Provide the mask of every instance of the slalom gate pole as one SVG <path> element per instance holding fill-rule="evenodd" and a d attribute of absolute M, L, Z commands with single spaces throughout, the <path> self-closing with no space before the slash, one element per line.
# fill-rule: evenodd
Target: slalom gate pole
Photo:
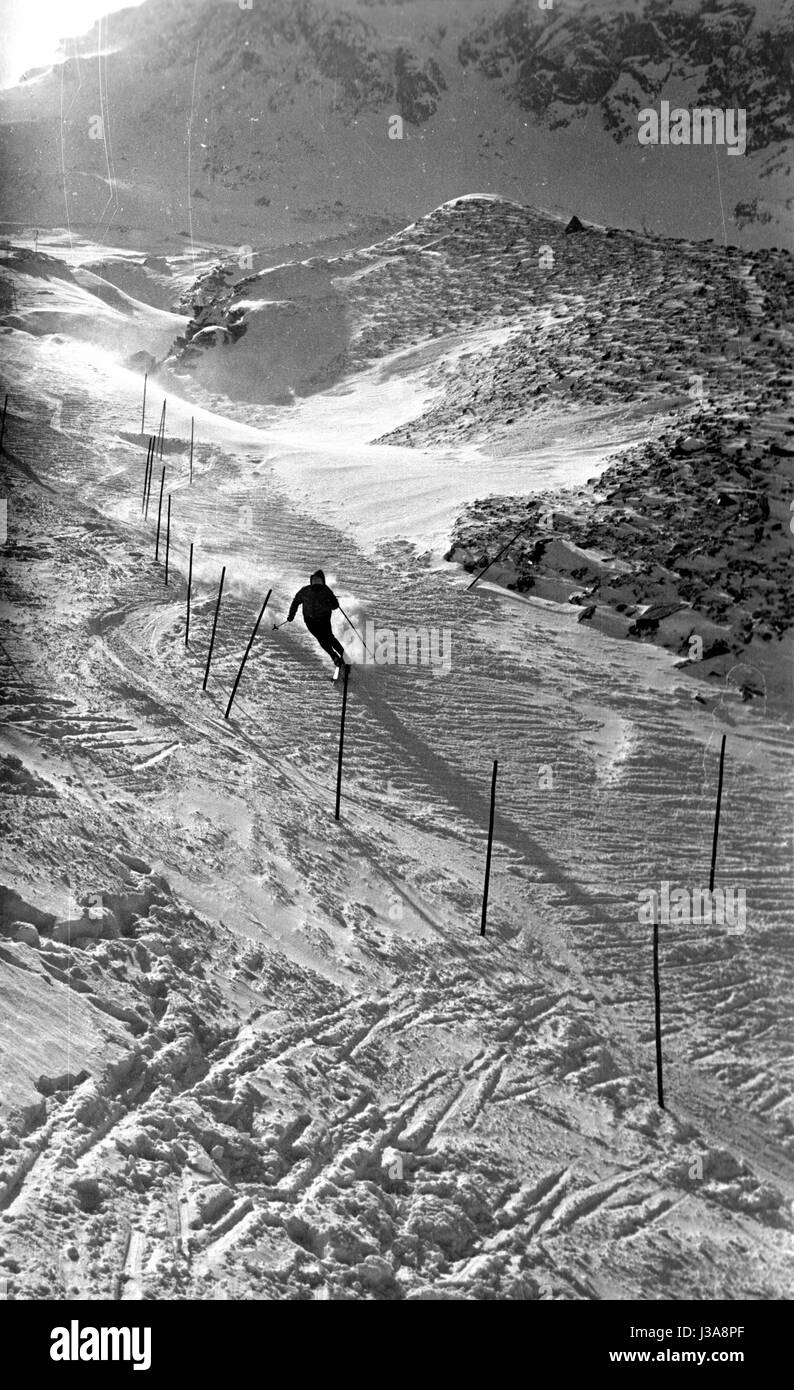
<path fill-rule="evenodd" d="M 160 424 L 158 432 L 159 436 L 159 447 L 158 451 L 160 460 L 162 460 L 166 415 L 166 410 L 167 402 L 164 398 L 161 415 Z"/>
<path fill-rule="evenodd" d="M 189 643 L 190 615 L 192 584 L 193 557 L 194 543 L 190 543 L 189 568 L 187 592 L 186 624 L 185 633 L 185 646 L 188 647 Z"/>
<path fill-rule="evenodd" d="M 142 515 L 146 515 L 148 497 L 149 483 L 149 478 L 152 455 L 152 440 L 150 439 L 147 448 L 147 456 L 145 468 L 142 507 Z"/>
<path fill-rule="evenodd" d="M 0 452 L 2 451 L 5 429 L 8 400 L 9 398 L 7 393 L 4 398 L 4 402 L 2 412 L 2 422 L 0 425 Z"/>
<path fill-rule="evenodd" d="M 164 465 L 162 470 L 159 494 L 159 499 L 157 525 L 156 538 L 155 560 L 159 559 L 159 543 L 161 524 L 161 518 L 163 495 L 165 475 L 166 470 Z"/>
<path fill-rule="evenodd" d="M 212 630 L 211 639 L 207 660 L 204 679 L 202 688 L 206 691 L 214 645 L 223 589 L 226 569 L 223 565 L 221 576 Z"/>
<path fill-rule="evenodd" d="M 335 818 L 338 822 L 340 818 L 340 812 L 342 777 L 344 744 L 346 711 L 348 688 L 349 667 L 345 664 L 343 698 L 340 731 L 335 813 Z"/>
<path fill-rule="evenodd" d="M 190 449 L 189 472 L 189 480 L 192 485 L 193 479 L 193 461 L 194 439 L 194 418 L 191 416 L 191 432 Z"/>
<path fill-rule="evenodd" d="M 486 924 L 493 841 L 496 787 L 498 767 L 498 762 L 494 759 L 492 776 L 489 825 L 484 888 L 480 932 L 481 936 L 486 936 Z"/>
<path fill-rule="evenodd" d="M 143 515 L 146 502 L 147 490 L 149 478 L 149 471 L 152 454 L 152 444 L 151 438 L 147 447 L 147 452 L 144 475 L 143 491 L 141 509 L 141 514 Z"/>
<path fill-rule="evenodd" d="M 369 649 L 364 641 L 364 640 L 356 626 L 348 616 L 343 608 L 339 604 L 339 611 L 359 638 L 365 650 L 369 651 Z"/>
<path fill-rule="evenodd" d="M 166 540 L 165 563 L 165 574 L 164 581 L 166 587 L 168 584 L 169 559 L 170 545 L 171 508 L 171 493 L 169 492 L 167 499 L 167 521 Z"/>
<path fill-rule="evenodd" d="M 487 572 L 501 557 L 519 537 L 533 523 L 529 523 L 518 530 L 515 534 L 508 542 L 474 579 L 467 587 L 468 592 L 474 585 L 482 579 Z"/>
<path fill-rule="evenodd" d="M 240 680 L 244 669 L 268 602 L 272 592 L 270 588 L 265 599 L 250 638 L 233 686 L 225 714 L 225 719 L 228 719 Z"/>
<path fill-rule="evenodd" d="M 153 474 L 153 465 L 156 443 L 156 439 L 152 435 L 151 442 L 152 452 L 149 467 L 149 475 L 146 499 L 144 518 L 148 520 L 148 512 L 151 495 L 151 491 Z"/>
<path fill-rule="evenodd" d="M 144 379 L 142 412 L 141 435 L 143 436 L 145 432 L 145 420 L 148 373 L 145 373 Z"/>
<path fill-rule="evenodd" d="M 662 1050 L 661 1017 L 659 963 L 659 925 L 658 910 L 654 917 L 653 932 L 653 968 L 655 1012 L 655 1038 L 656 1054 L 657 1094 L 659 1107 L 664 1109 L 663 1067 Z"/>
<path fill-rule="evenodd" d="M 721 807 L 723 785 L 724 763 L 726 743 L 726 735 L 723 733 L 721 744 L 717 798 L 713 838 L 709 888 L 710 892 L 714 891 L 714 886 Z"/>

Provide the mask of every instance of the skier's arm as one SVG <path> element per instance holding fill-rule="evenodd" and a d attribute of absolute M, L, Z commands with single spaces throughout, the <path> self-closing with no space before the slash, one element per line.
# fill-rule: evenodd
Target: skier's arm
<path fill-rule="evenodd" d="M 292 601 L 288 614 L 287 621 L 292 622 L 297 612 L 298 607 L 300 607 L 302 603 L 304 590 L 302 588 L 295 596 Z"/>
<path fill-rule="evenodd" d="M 328 591 L 331 601 L 331 605 L 332 611 L 338 609 L 340 605 L 334 593 L 329 588 Z"/>

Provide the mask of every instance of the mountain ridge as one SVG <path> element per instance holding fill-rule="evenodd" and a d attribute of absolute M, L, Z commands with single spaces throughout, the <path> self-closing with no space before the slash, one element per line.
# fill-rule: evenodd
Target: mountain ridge
<path fill-rule="evenodd" d="M 429 8 L 376 6 L 345 0 L 270 0 L 245 12 L 231 0 L 147 0 L 142 6 L 109 17 L 85 39 L 68 42 L 64 64 L 0 95 L 0 140 L 8 221 L 89 228 L 159 230 L 217 243 L 289 241 L 296 225 L 329 231 L 371 216 L 416 216 L 471 185 L 523 201 L 548 201 L 563 214 L 577 209 L 591 220 L 700 237 L 722 234 L 724 205 L 729 238 L 749 246 L 774 244 L 791 232 L 790 143 L 794 122 L 790 61 L 794 48 L 794 21 L 789 3 L 662 4 L 660 0 L 526 12 L 524 5 L 436 0 Z M 661 96 L 690 105 L 739 103 L 748 108 L 748 154 L 715 167 L 714 150 L 644 150 L 630 139 L 638 111 Z M 90 122 L 101 116 L 106 139 L 90 139 Z"/>

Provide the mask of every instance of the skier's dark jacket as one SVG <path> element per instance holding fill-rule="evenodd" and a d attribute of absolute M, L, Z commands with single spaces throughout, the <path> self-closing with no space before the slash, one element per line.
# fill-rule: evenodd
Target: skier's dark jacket
<path fill-rule="evenodd" d="M 311 576 L 311 580 L 319 578 L 321 582 L 317 584 L 312 583 L 300 589 L 292 601 L 288 615 L 288 621 L 293 621 L 298 609 L 302 606 L 304 619 L 308 624 L 330 618 L 331 613 L 340 606 L 332 590 L 326 585 L 323 571 L 318 570 Z"/>

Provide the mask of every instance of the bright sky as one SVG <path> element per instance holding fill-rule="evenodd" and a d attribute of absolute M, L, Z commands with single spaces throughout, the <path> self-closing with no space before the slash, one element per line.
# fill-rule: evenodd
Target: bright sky
<path fill-rule="evenodd" d="M 15 83 L 26 69 L 46 64 L 56 57 L 59 39 L 85 33 L 101 15 L 139 5 L 143 0 L 0 0 L 0 88 Z"/>

